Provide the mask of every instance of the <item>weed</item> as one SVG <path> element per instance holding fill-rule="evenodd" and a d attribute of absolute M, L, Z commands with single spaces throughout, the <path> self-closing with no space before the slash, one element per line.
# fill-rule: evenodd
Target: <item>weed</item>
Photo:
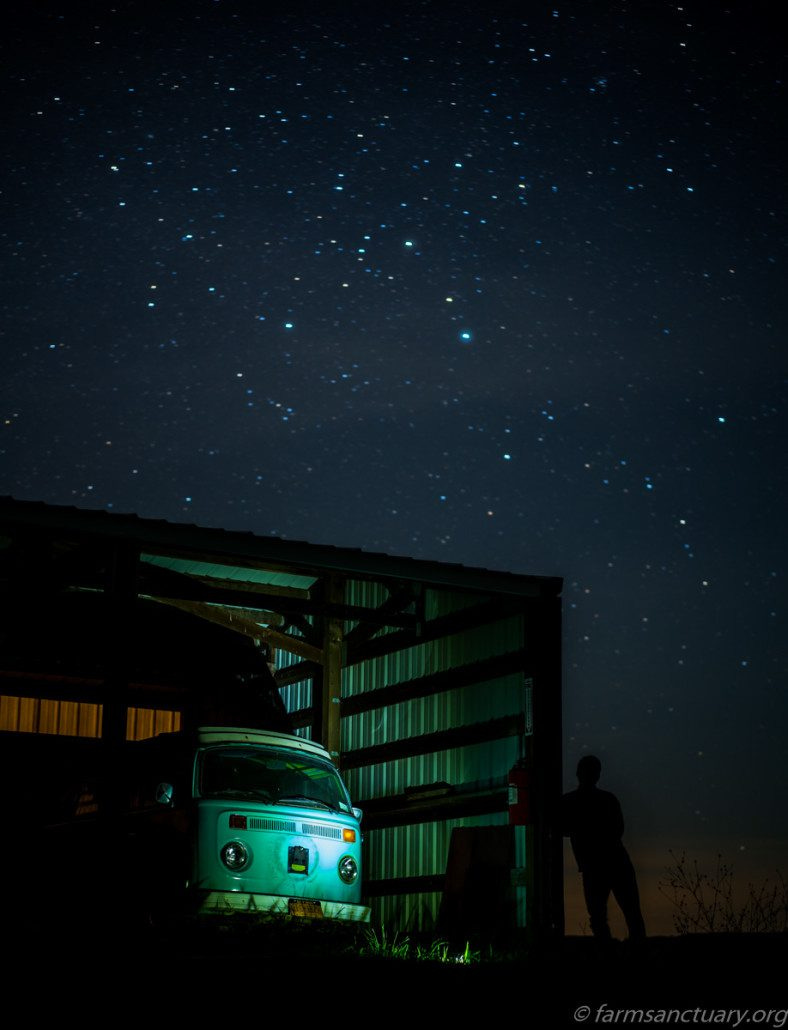
<path fill-rule="evenodd" d="M 448 941 L 442 940 L 436 940 L 427 945 L 417 944 L 415 951 L 415 957 L 419 960 L 447 962 L 449 946 Z"/>
<path fill-rule="evenodd" d="M 359 953 L 380 958 L 392 958 L 405 959 L 409 957 L 410 947 L 409 937 L 401 937 L 397 931 L 391 938 L 383 924 L 379 932 L 372 928 L 365 929 L 363 934 L 365 943 L 361 947 Z"/>
<path fill-rule="evenodd" d="M 449 942 L 443 939 L 424 942 L 412 942 L 409 937 L 396 933 L 390 937 L 384 925 L 378 931 L 373 928 L 368 928 L 363 931 L 364 942 L 359 949 L 359 955 L 381 958 L 434 962 L 467 964 L 480 961 L 480 952 L 472 950 L 469 941 L 460 953 L 451 952 Z"/>
<path fill-rule="evenodd" d="M 470 943 L 466 942 L 464 950 L 453 958 L 454 961 L 458 963 L 467 964 L 481 961 L 481 955 L 480 951 L 475 951 L 471 950 Z"/>

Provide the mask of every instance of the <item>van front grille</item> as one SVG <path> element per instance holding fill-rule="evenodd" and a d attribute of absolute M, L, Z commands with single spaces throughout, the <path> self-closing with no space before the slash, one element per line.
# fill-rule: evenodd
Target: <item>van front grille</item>
<path fill-rule="evenodd" d="M 302 834 L 312 836 L 320 836 L 333 839 L 342 840 L 342 831 L 340 828 L 325 826 L 317 824 L 302 823 Z"/>
<path fill-rule="evenodd" d="M 248 822 L 249 829 L 256 830 L 264 830 L 296 833 L 296 823 L 293 821 L 280 819 L 249 817 Z"/>

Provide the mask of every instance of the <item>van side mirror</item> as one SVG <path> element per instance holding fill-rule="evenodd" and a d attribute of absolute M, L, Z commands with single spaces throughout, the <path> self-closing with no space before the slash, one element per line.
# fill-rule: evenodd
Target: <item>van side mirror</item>
<path fill-rule="evenodd" d="M 363 811 L 359 808 L 354 806 L 351 810 L 354 817 L 360 824 L 363 816 Z"/>
<path fill-rule="evenodd" d="M 159 783 L 156 788 L 155 793 L 155 800 L 158 805 L 171 806 L 173 803 L 174 788 L 172 784 L 166 783 Z"/>

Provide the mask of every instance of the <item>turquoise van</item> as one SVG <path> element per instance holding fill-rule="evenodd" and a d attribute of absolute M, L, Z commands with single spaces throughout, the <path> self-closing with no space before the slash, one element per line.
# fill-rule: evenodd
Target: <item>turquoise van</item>
<path fill-rule="evenodd" d="M 197 730 L 191 784 L 192 828 L 192 867 L 188 885 L 201 914 L 272 913 L 368 922 L 371 910 L 361 904 L 361 811 L 353 808 L 346 788 L 325 748 L 304 738 L 263 730 L 207 727 Z M 156 788 L 157 805 L 178 806 L 174 785 L 162 781 Z"/>
<path fill-rule="evenodd" d="M 65 817 L 48 827 L 41 878 L 59 877 L 61 904 L 95 902 L 102 910 L 118 904 L 129 913 L 132 923 L 168 923 L 179 916 L 222 917 L 242 913 L 367 922 L 371 910 L 361 903 L 361 817 L 326 749 L 310 740 L 280 732 L 232 727 L 204 727 L 127 743 L 108 766 L 96 767 L 68 788 Z"/>
<path fill-rule="evenodd" d="M 270 730 L 206 725 L 195 730 L 165 733 L 127 744 L 101 761 L 84 756 L 83 774 L 65 775 L 62 814 L 41 829 L 40 868 L 30 881 L 50 884 L 64 906 L 75 905 L 71 918 L 81 920 L 84 905 L 102 912 L 127 913 L 133 924 L 167 924 L 180 917 L 229 917 L 239 913 L 369 922 L 371 909 L 362 904 L 362 812 L 352 806 L 347 790 L 327 750 L 303 737 Z"/>

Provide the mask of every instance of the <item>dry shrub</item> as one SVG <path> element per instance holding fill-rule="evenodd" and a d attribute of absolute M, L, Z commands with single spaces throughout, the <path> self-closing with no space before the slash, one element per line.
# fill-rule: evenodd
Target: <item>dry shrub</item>
<path fill-rule="evenodd" d="M 711 873 L 703 872 L 696 860 L 689 862 L 685 852 L 677 853 L 670 851 L 672 863 L 666 870 L 665 876 L 659 883 L 659 890 L 674 906 L 674 926 L 678 934 L 701 933 L 785 933 L 788 929 L 788 882 L 779 870 L 774 881 L 766 879 L 760 884 L 749 883 L 744 895 L 737 895 L 734 884 L 733 868 L 718 853 L 715 870 Z"/>

